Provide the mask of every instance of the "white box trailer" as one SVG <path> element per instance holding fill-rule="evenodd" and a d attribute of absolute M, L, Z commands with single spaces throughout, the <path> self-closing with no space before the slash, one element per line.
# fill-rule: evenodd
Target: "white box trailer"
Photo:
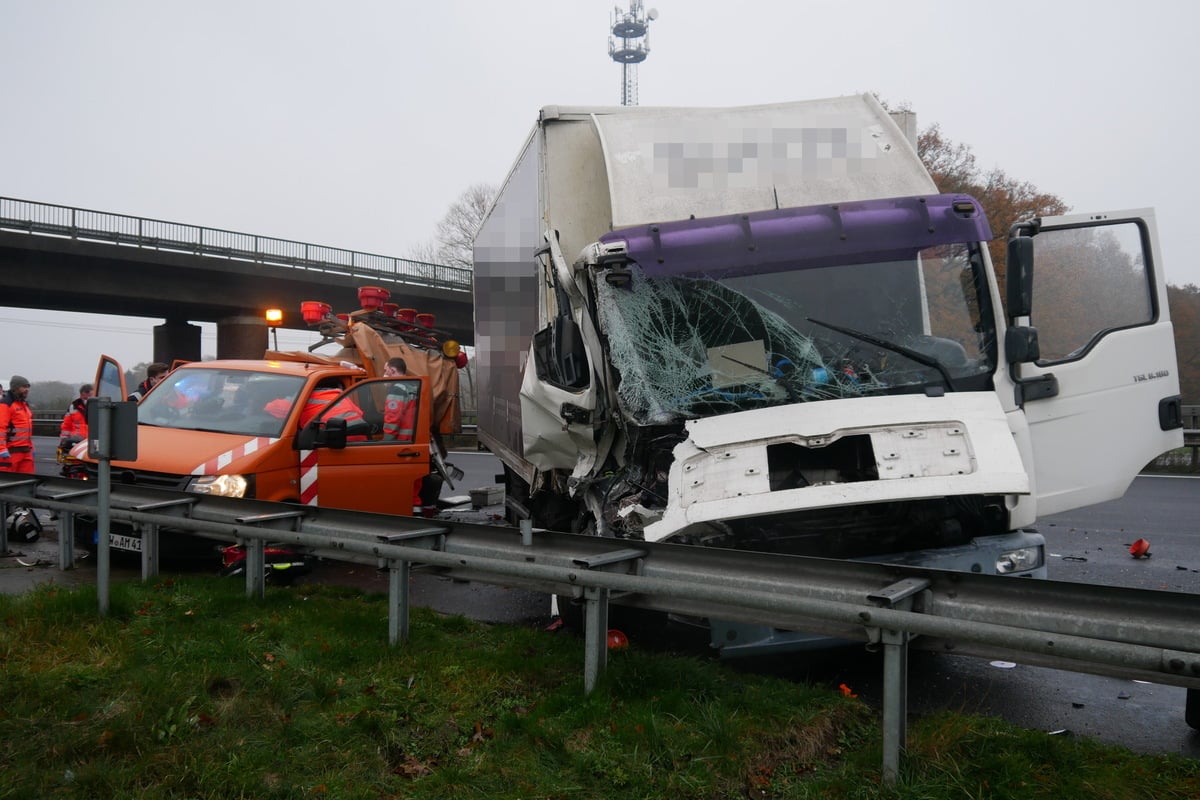
<path fill-rule="evenodd" d="M 1035 219 L 1011 231 L 1006 309 L 986 244 L 993 237 L 983 207 L 971 196 L 939 194 L 915 152 L 913 115 L 894 117 L 866 95 L 735 109 L 544 108 L 475 240 L 475 299 L 480 441 L 505 462 L 509 514 L 548 528 L 627 538 L 881 561 L 1036 577 L 1046 575 L 1042 538 L 1026 528 L 1040 515 L 1119 497 L 1145 462 L 1182 442 L 1177 370 L 1152 211 Z M 767 646 L 757 632 L 724 631 L 720 646 L 729 653 Z"/>

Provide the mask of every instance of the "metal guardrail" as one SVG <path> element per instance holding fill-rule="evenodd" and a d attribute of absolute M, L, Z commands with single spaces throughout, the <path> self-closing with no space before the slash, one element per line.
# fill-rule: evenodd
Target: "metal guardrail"
<path fill-rule="evenodd" d="M 63 237 L 79 240 L 178 252 L 342 275 L 418 285 L 448 290 L 470 292 L 472 285 L 472 271 L 467 269 L 252 234 L 10 198 L 0 196 L 0 229 L 18 232 Z"/>
<path fill-rule="evenodd" d="M 905 739 L 908 645 L 988 658 L 1005 657 L 1036 665 L 1189 687 L 1189 694 L 1200 687 L 1200 628 L 1195 625 L 1197 597 L 1186 594 L 941 571 L 909 567 L 619 540 L 568 534 L 467 524 L 195 495 L 119 485 L 111 488 L 110 519 L 138 527 L 143 537 L 143 577 L 156 575 L 160 530 L 175 530 L 248 545 L 247 595 L 264 595 L 263 546 L 268 540 L 298 546 L 324 557 L 377 565 L 389 570 L 389 641 L 407 640 L 409 566 L 418 565 L 458 578 L 576 597 L 585 603 L 584 685 L 590 692 L 605 664 L 608 603 L 823 633 L 867 642 L 884 648 L 884 781 L 895 782 Z M 11 504 L 52 509 L 60 514 L 60 567 L 73 567 L 73 514 L 97 515 L 97 487 L 63 479 L 0 475 L 0 519 Z M 7 540 L 0 533 L 0 547 L 7 554 Z"/>

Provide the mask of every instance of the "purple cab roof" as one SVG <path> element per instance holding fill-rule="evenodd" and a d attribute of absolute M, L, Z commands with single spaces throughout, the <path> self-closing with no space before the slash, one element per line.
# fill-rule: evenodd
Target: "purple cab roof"
<path fill-rule="evenodd" d="M 641 225 L 612 231 L 599 239 L 605 243 L 625 241 L 629 257 L 649 276 L 701 274 L 716 277 L 878 261 L 911 259 L 920 249 L 936 245 L 989 241 L 992 237 L 983 209 L 976 200 L 966 195 L 943 194 L 849 202 Z"/>

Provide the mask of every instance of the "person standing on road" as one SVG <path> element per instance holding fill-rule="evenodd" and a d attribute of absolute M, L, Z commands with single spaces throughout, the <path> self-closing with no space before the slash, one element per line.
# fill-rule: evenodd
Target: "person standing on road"
<path fill-rule="evenodd" d="M 31 383 L 21 375 L 13 375 L 10 381 L 10 388 L 0 399 L 0 472 L 34 473 L 33 417 L 27 401 Z"/>
<path fill-rule="evenodd" d="M 126 400 L 139 402 L 150 390 L 164 379 L 169 369 L 167 365 L 160 362 L 155 362 L 148 365 L 147 370 L 147 377 L 129 396 Z"/>
<path fill-rule="evenodd" d="M 86 406 L 88 399 L 93 395 L 94 387 L 91 383 L 82 385 L 79 389 L 79 396 L 71 402 L 64 415 L 60 431 L 59 450 L 78 442 L 88 438 L 88 430 Z"/>

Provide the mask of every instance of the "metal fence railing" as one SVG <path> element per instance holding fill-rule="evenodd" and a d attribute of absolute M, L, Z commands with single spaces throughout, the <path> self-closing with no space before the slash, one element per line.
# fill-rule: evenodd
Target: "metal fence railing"
<path fill-rule="evenodd" d="M 252 234 L 4 197 L 0 197 L 0 230 L 146 248 L 285 267 L 456 291 L 470 292 L 472 284 L 472 270 L 409 259 L 381 255 Z"/>

